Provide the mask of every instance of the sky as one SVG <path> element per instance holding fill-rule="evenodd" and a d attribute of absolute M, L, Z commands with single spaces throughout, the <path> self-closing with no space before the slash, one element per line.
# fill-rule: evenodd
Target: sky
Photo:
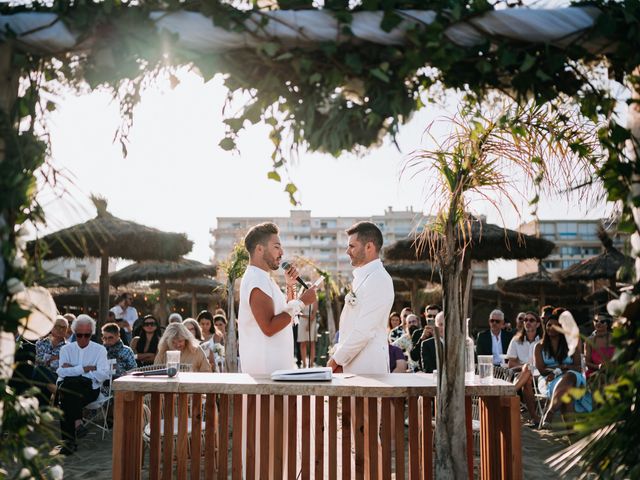
<path fill-rule="evenodd" d="M 168 231 L 183 232 L 195 243 L 189 257 L 206 263 L 212 255 L 210 229 L 215 227 L 217 216 L 287 216 L 292 207 L 282 185 L 266 178 L 271 168 L 271 147 L 266 126 L 258 125 L 243 132 L 238 143 L 240 154 L 225 152 L 217 146 L 224 134 L 222 109 L 226 93 L 219 76 L 206 83 L 193 72 L 180 71 L 180 85 L 172 89 L 165 80 L 147 89 L 135 111 L 134 124 L 129 136 L 128 155 L 124 157 L 119 144 L 113 141 L 120 119 L 118 106 L 105 91 L 79 95 L 67 92 L 56 98 L 57 108 L 46 120 L 51 137 L 52 153 L 51 164 L 69 178 L 59 182 L 55 188 L 43 187 L 39 195 L 48 223 L 41 233 L 54 231 L 96 216 L 88 194 L 97 194 L 107 198 L 109 211 L 116 216 Z M 383 213 L 386 208 L 431 213 L 433 206 L 429 201 L 430 180 L 423 174 L 401 174 L 411 152 L 427 146 L 424 130 L 433 121 L 454 114 L 457 109 L 457 97 L 452 93 L 443 107 L 430 105 L 415 115 L 400 131 L 398 139 L 400 150 L 388 140 L 362 157 L 346 154 L 337 159 L 329 155 L 302 153 L 289 167 L 290 178 L 299 188 L 300 209 L 310 210 L 315 216 L 366 216 Z M 608 213 L 611 207 L 600 203 L 596 208 L 589 208 L 576 199 L 568 200 L 543 198 L 538 215 L 541 219 L 599 218 Z M 529 219 L 526 194 L 520 205 L 521 217 L 502 203 L 498 212 L 485 201 L 472 204 L 474 212 L 487 215 L 489 221 L 512 228 Z M 490 262 L 490 282 L 498 275 L 507 278 L 515 276 L 515 264 L 511 262 Z M 436 133 L 446 134 L 446 123 L 440 122 Z"/>

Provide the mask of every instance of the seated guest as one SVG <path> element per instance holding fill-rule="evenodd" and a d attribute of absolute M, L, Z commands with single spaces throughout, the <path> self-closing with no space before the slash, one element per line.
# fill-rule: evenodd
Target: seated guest
<path fill-rule="evenodd" d="M 60 423 L 61 427 L 63 446 L 60 452 L 65 455 L 71 455 L 76 449 L 76 429 L 81 425 L 82 411 L 84 406 L 96 400 L 103 382 L 109 378 L 110 372 L 106 350 L 103 346 L 91 341 L 91 336 L 95 334 L 96 328 L 95 322 L 90 316 L 82 314 L 72 323 L 72 329 L 76 337 L 76 341 L 64 346 L 60 351 L 59 366 L 57 370 L 57 375 L 63 379 L 59 388 L 59 401 L 63 414 Z"/>
<path fill-rule="evenodd" d="M 68 343 L 73 335 L 73 333 L 71 327 L 76 318 L 77 317 L 73 314 L 71 313 L 67 313 L 62 316 L 68 321 L 68 326 L 66 334 L 66 340 Z"/>
<path fill-rule="evenodd" d="M 437 359 L 436 346 L 435 342 L 436 340 L 435 335 L 422 342 L 421 347 L 421 367 L 423 372 L 430 373 L 437 369 Z M 444 345 L 445 324 L 444 323 L 444 312 L 439 312 L 435 318 L 435 327 L 437 328 L 441 343 Z"/>
<path fill-rule="evenodd" d="M 168 318 L 168 322 L 169 324 L 174 323 L 181 323 L 183 322 L 183 318 L 182 317 L 179 313 L 175 312 L 173 313 L 171 313 Z"/>
<path fill-rule="evenodd" d="M 409 354 L 413 346 L 411 338 L 414 331 L 419 328 L 420 320 L 415 314 L 409 314 L 406 319 L 406 327 L 403 335 L 391 344 L 395 346 L 401 348 L 406 360 L 407 358 L 409 367 L 412 372 L 419 369 L 419 362 L 415 362 L 409 358 Z"/>
<path fill-rule="evenodd" d="M 101 328 L 103 344 L 107 351 L 107 359 L 116 359 L 116 366 L 114 378 L 120 377 L 130 370 L 136 368 L 137 364 L 135 359 L 135 355 L 132 349 L 123 343 L 120 336 L 121 330 L 116 323 L 107 323 Z"/>
<path fill-rule="evenodd" d="M 388 320 L 387 331 L 389 335 L 396 327 L 400 326 L 401 323 L 400 316 L 397 312 L 394 311 L 390 313 Z M 392 341 L 390 336 L 389 339 L 389 343 L 393 342 Z"/>
<path fill-rule="evenodd" d="M 525 312 L 520 312 L 517 314 L 516 321 L 516 332 L 519 332 L 524 330 L 524 325 L 526 314 Z M 536 313 L 536 318 L 539 318 L 537 314 Z"/>
<path fill-rule="evenodd" d="M 571 388 L 584 387 L 587 382 L 581 372 L 580 350 L 576 349 L 572 356 L 567 355 L 569 350 L 565 336 L 561 331 L 558 318 L 552 315 L 547 320 L 542 338 L 536 345 L 534 351 L 536 368 L 540 371 L 539 383 L 541 392 L 545 394 L 550 401 L 543 417 L 543 422 L 551 418 L 556 411 L 560 409 L 564 420 L 566 415 L 574 413 L 574 402 L 563 403 L 562 398 Z"/>
<path fill-rule="evenodd" d="M 158 345 L 160 338 L 160 334 L 157 321 L 153 315 L 146 315 L 143 320 L 140 327 L 136 331 L 131 343 L 131 347 L 136 355 L 136 360 L 139 367 L 153 364 L 158 350 Z"/>
<path fill-rule="evenodd" d="M 408 315 L 413 313 L 410 307 L 406 307 L 401 310 L 400 317 L 400 324 L 392 330 L 389 334 L 389 342 L 392 343 L 399 338 L 405 333 L 406 323 L 406 319 Z"/>
<path fill-rule="evenodd" d="M 129 324 L 123 319 L 117 320 L 114 312 L 110 310 L 107 314 L 107 323 L 114 323 L 118 326 L 120 331 L 119 336 L 124 345 L 129 346 L 132 338 L 132 334 L 126 329 L 125 324 Z M 134 329 L 135 327 L 135 321 L 134 323 Z"/>
<path fill-rule="evenodd" d="M 420 368 L 420 359 L 421 343 L 425 340 L 433 336 L 433 323 L 436 315 L 443 309 L 438 305 L 433 304 L 427 306 L 425 309 L 425 326 L 414 331 L 412 335 L 412 348 L 409 354 L 409 358 Z"/>
<path fill-rule="evenodd" d="M 515 386 L 518 391 L 522 390 L 523 397 L 531 418 L 532 423 L 528 426 L 534 427 L 538 426 L 540 419 L 535 406 L 535 395 L 533 386 L 535 366 L 534 351 L 535 345 L 540 339 L 542 335 L 542 330 L 541 323 L 537 315 L 533 312 L 526 312 L 524 322 L 524 329 L 517 332 L 511 341 L 507 350 L 508 368 L 517 373 Z"/>
<path fill-rule="evenodd" d="M 408 368 L 408 363 L 404 356 L 402 349 L 393 345 L 389 344 L 390 373 L 406 373 Z"/>
<path fill-rule="evenodd" d="M 212 369 L 204 353 L 196 339 L 182 323 L 173 323 L 168 325 L 158 344 L 158 352 L 155 358 L 154 364 L 166 364 L 166 352 L 170 350 L 177 350 L 181 352 L 180 359 L 180 364 L 191 364 L 193 372 L 211 372 Z"/>
<path fill-rule="evenodd" d="M 56 371 L 59 366 L 59 357 L 61 348 L 66 344 L 66 334 L 68 326 L 68 321 L 61 315 L 57 316 L 50 334 L 46 337 L 37 341 L 35 347 L 35 368 L 33 372 L 33 378 L 41 392 L 38 398 L 41 405 L 48 404 L 52 393 L 56 392 L 56 383 L 58 376 Z"/>
<path fill-rule="evenodd" d="M 611 360 L 615 352 L 615 348 L 611 341 L 611 328 L 612 320 L 611 316 L 606 313 L 597 313 L 594 319 L 594 331 L 585 343 L 585 354 L 586 376 L 588 378 L 603 367 L 605 363 Z"/>
<path fill-rule="evenodd" d="M 206 310 L 202 310 L 198 315 L 196 319 L 202 329 L 203 341 L 209 341 L 213 336 L 216 343 L 222 343 L 222 336 L 220 332 L 215 329 L 214 322 L 214 318 L 212 314 Z"/>
<path fill-rule="evenodd" d="M 225 344 L 227 320 L 225 315 L 219 313 L 215 313 L 213 318 L 214 322 L 214 326 L 217 332 L 220 334 L 221 338 L 220 342 L 223 346 Z"/>
<path fill-rule="evenodd" d="M 202 332 L 202 330 L 199 324 L 195 319 L 191 318 L 187 318 L 181 322 L 192 334 L 200 343 L 204 342 L 204 338 Z"/>
<path fill-rule="evenodd" d="M 504 313 L 500 310 L 496 309 L 491 312 L 489 318 L 489 329 L 479 333 L 477 338 L 476 347 L 476 351 L 477 355 L 493 355 L 493 365 L 502 365 L 502 355 L 506 354 L 510 342 L 512 338 L 512 334 L 502 329 L 504 322 Z"/>

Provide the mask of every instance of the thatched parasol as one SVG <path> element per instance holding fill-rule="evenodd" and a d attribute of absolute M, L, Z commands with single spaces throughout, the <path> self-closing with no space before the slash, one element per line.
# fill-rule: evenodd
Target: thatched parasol
<path fill-rule="evenodd" d="M 192 247 L 192 242 L 188 240 L 184 234 L 168 233 L 115 217 L 107 211 L 107 201 L 101 198 L 91 197 L 97 211 L 97 216 L 91 220 L 50 234 L 35 242 L 30 242 L 29 249 L 36 258 L 47 259 L 66 257 L 95 257 L 101 260 L 99 321 L 103 321 L 107 318 L 109 281 L 108 262 L 109 258 L 122 258 L 135 260 L 158 259 L 174 259 L 189 252 Z"/>
<path fill-rule="evenodd" d="M 85 312 L 87 312 L 89 306 L 94 307 L 94 308 L 99 306 L 100 294 L 98 285 L 82 283 L 80 286 L 64 290 L 60 290 L 52 294 L 57 305 L 62 306 L 67 306 L 82 307 Z M 109 294 L 109 299 L 113 301 L 115 299 L 116 295 L 115 289 L 111 288 Z"/>
<path fill-rule="evenodd" d="M 618 271 L 622 267 L 633 268 L 634 260 L 630 257 L 626 256 L 613 246 L 613 242 L 604 229 L 600 226 L 598 234 L 604 248 L 604 252 L 594 257 L 582 261 L 556 273 L 556 277 L 563 282 L 580 281 L 591 281 L 601 279 L 607 279 L 611 282 L 611 287 L 615 289 L 615 282 Z"/>
<path fill-rule="evenodd" d="M 116 272 L 111 275 L 111 284 L 115 286 L 136 282 L 143 281 L 159 280 L 160 298 L 160 310 L 164 316 L 166 312 L 166 302 L 167 280 L 181 280 L 201 276 L 214 276 L 217 271 L 216 265 L 206 264 L 193 260 L 181 258 L 174 261 L 143 261 L 132 264 Z M 165 318 L 160 319 L 163 323 Z M 191 292 L 193 289 L 185 290 Z M 176 290 L 185 291 L 179 288 Z"/>
<path fill-rule="evenodd" d="M 394 280 L 394 291 L 410 290 L 411 306 L 414 312 L 418 312 L 420 307 L 418 304 L 418 290 L 429 282 L 440 282 L 440 276 L 438 272 L 433 270 L 431 264 L 427 262 L 400 262 L 396 263 L 385 263 L 384 267 Z M 405 288 L 395 288 L 400 286 L 404 284 Z"/>
<path fill-rule="evenodd" d="M 50 272 L 43 270 L 41 274 L 36 274 L 35 282 L 39 285 L 47 288 L 64 287 L 68 288 L 73 287 L 79 287 L 82 283 L 66 277 Z"/>
<path fill-rule="evenodd" d="M 508 280 L 499 279 L 497 283 L 499 289 L 507 293 L 513 293 L 536 296 L 539 300 L 540 306 L 545 305 L 548 297 L 558 298 L 559 297 L 581 297 L 585 294 L 587 289 L 584 284 L 576 283 L 562 283 L 553 277 L 541 263 L 539 263 L 537 272 L 527 274 Z"/>
<path fill-rule="evenodd" d="M 200 278 L 192 278 L 186 279 L 180 282 L 166 282 L 165 289 L 190 293 L 191 295 L 192 316 L 195 318 L 197 314 L 197 303 L 204 303 L 200 301 L 200 295 L 205 295 L 210 299 L 215 299 L 217 295 L 213 295 L 214 291 L 224 289 L 224 285 L 214 279 L 204 277 Z M 150 288 L 160 288 L 161 284 L 152 284 Z"/>
<path fill-rule="evenodd" d="M 542 238 L 524 234 L 476 219 L 472 218 L 469 227 L 460 232 L 460 238 L 469 240 L 468 250 L 472 260 L 484 261 L 495 259 L 514 259 L 545 258 L 555 247 L 554 243 Z M 433 231 L 424 232 L 423 236 L 403 239 L 398 241 L 384 249 L 384 258 L 388 261 L 397 261 L 401 260 L 414 261 L 432 261 L 429 243 L 433 243 L 436 249 L 439 241 L 439 234 Z"/>

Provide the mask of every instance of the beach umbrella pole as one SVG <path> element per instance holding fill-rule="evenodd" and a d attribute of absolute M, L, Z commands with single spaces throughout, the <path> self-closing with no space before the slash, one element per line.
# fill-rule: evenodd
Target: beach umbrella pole
<path fill-rule="evenodd" d="M 109 257 L 108 253 L 103 251 L 101 257 L 101 268 L 99 290 L 99 307 L 98 324 L 101 325 L 105 323 L 107 317 L 109 306 L 109 274 L 108 269 L 109 261 Z"/>
<path fill-rule="evenodd" d="M 167 295 L 166 280 L 162 278 L 159 280 L 160 286 L 160 296 L 159 300 L 160 308 L 160 325 L 166 325 L 167 319 Z"/>
<path fill-rule="evenodd" d="M 197 314 L 197 296 L 196 291 L 194 288 L 192 291 L 191 312 L 191 314 L 192 318 L 196 318 Z"/>

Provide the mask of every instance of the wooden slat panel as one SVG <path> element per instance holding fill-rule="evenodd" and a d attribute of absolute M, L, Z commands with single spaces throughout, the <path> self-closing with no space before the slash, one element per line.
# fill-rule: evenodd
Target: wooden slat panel
<path fill-rule="evenodd" d="M 301 468 L 301 478 L 307 479 L 310 478 L 310 459 L 311 437 L 311 427 L 310 397 L 306 395 L 302 397 L 302 406 L 301 429 L 301 449 L 302 453 L 301 458 L 302 463 Z"/>
<path fill-rule="evenodd" d="M 218 417 L 218 430 L 219 436 L 217 442 L 218 449 L 217 454 L 217 466 L 218 478 L 225 480 L 228 478 L 229 440 L 230 407 L 230 395 L 219 395 L 220 413 Z"/>
<path fill-rule="evenodd" d="M 378 475 L 378 435 L 379 427 L 377 406 L 378 402 L 377 398 L 371 397 L 367 399 L 367 411 L 368 415 L 367 422 L 368 426 L 367 433 L 367 445 L 365 449 L 365 461 L 368 466 L 369 473 L 368 478 L 375 479 L 379 478 Z"/>
<path fill-rule="evenodd" d="M 216 414 L 216 394 L 206 394 L 205 411 L 205 425 L 204 466 L 205 480 L 212 480 L 217 477 L 216 455 L 215 448 Z"/>
<path fill-rule="evenodd" d="M 287 477 L 291 480 L 295 480 L 297 477 L 297 471 L 296 467 L 297 461 L 297 396 L 289 396 L 287 399 L 288 404 L 287 421 Z"/>
<path fill-rule="evenodd" d="M 473 462 L 474 454 L 473 450 L 474 444 L 473 439 L 472 416 L 472 397 L 466 395 L 465 400 L 465 418 L 466 434 L 467 456 L 468 472 L 469 478 L 473 478 Z"/>
<path fill-rule="evenodd" d="M 260 437 L 258 440 L 260 448 L 260 453 L 259 474 L 261 479 L 269 480 L 269 464 L 270 450 L 273 444 L 271 438 L 269 426 L 270 424 L 270 395 L 260 395 Z"/>
<path fill-rule="evenodd" d="M 342 443 L 341 447 L 342 465 L 342 480 L 351 480 L 351 403 L 351 397 L 342 397 L 341 405 L 342 409 Z"/>
<path fill-rule="evenodd" d="M 243 441 L 243 411 L 244 395 L 233 395 L 233 423 L 232 440 L 233 444 L 232 449 L 232 478 L 235 480 L 241 480 L 243 475 L 242 461 Z M 222 432 L 220 432 L 221 438 L 222 440 Z M 221 413 L 221 419 L 223 418 Z"/>
<path fill-rule="evenodd" d="M 189 418 L 188 404 L 189 398 L 188 394 L 178 394 L 178 421 L 177 452 L 177 476 L 178 480 L 186 480 L 187 476 L 187 464 L 189 452 L 188 444 L 189 440 L 188 433 L 188 424 Z"/>
<path fill-rule="evenodd" d="M 520 412 L 520 406 L 519 397 L 514 396 L 512 397 L 502 397 L 500 400 L 502 415 L 501 414 L 502 422 L 501 428 L 502 432 L 501 439 L 502 459 L 501 463 L 503 467 L 502 473 L 502 478 L 509 480 L 521 480 L 523 476 L 521 439 Z"/>
<path fill-rule="evenodd" d="M 174 420 L 175 416 L 174 403 L 174 394 L 169 393 L 164 395 L 164 401 L 163 418 L 164 424 L 163 447 L 163 461 L 162 480 L 171 480 L 173 476 L 172 468 L 174 441 Z"/>
<path fill-rule="evenodd" d="M 274 396 L 274 441 L 272 446 L 273 452 L 273 480 L 283 478 L 283 466 L 284 458 L 283 454 L 284 436 L 284 430 L 283 426 L 284 420 L 284 413 L 283 396 Z"/>
<path fill-rule="evenodd" d="M 202 428 L 202 395 L 200 394 L 196 393 L 191 395 L 192 402 L 191 405 L 191 432 L 192 432 L 190 441 L 191 443 L 191 459 L 190 476 L 192 480 L 196 480 L 200 478 L 201 460 Z"/>
<path fill-rule="evenodd" d="M 422 428 L 421 432 L 422 436 L 422 478 L 425 480 L 429 480 L 433 478 L 433 441 L 432 418 L 432 399 L 428 397 L 422 397 Z"/>
<path fill-rule="evenodd" d="M 364 438 L 364 398 L 360 397 L 355 397 L 355 429 L 354 433 L 355 441 L 355 479 L 364 480 L 365 476 L 364 447 L 365 449 Z"/>
<path fill-rule="evenodd" d="M 501 455 L 500 454 L 500 414 L 501 416 L 499 397 L 480 397 L 481 440 L 481 478 L 488 480 L 500 477 Z"/>
<path fill-rule="evenodd" d="M 315 445 L 314 458 L 315 462 L 314 477 L 316 480 L 324 479 L 324 449 L 325 439 L 324 416 L 324 396 L 317 396 L 315 399 Z"/>
<path fill-rule="evenodd" d="M 328 423 L 328 480 L 337 480 L 337 465 L 338 461 L 337 452 L 337 417 L 338 419 L 337 410 L 337 397 L 329 397 L 328 402 L 329 402 L 328 417 L 327 421 Z"/>
<path fill-rule="evenodd" d="M 142 430 L 143 426 L 142 405 L 143 394 L 132 392 L 116 392 L 115 401 L 115 422 L 112 459 L 113 459 L 113 477 L 122 480 L 139 480 L 141 476 L 142 456 Z"/>
<path fill-rule="evenodd" d="M 151 480 L 158 480 L 160 477 L 160 472 L 161 440 L 161 424 L 162 414 L 161 410 L 162 406 L 161 397 L 161 393 L 152 393 L 150 401 L 150 447 L 149 474 Z"/>
<path fill-rule="evenodd" d="M 391 457 L 392 445 L 391 404 L 392 400 L 389 398 L 382 398 L 381 415 L 381 477 L 383 480 L 391 478 Z"/>
<path fill-rule="evenodd" d="M 409 433 L 408 437 L 409 451 L 409 478 L 412 480 L 419 480 L 420 476 L 419 463 L 420 465 L 419 434 L 419 425 L 418 410 L 417 397 L 411 395 L 408 399 L 408 413 Z"/>
<path fill-rule="evenodd" d="M 257 395 L 247 395 L 247 418 L 246 453 L 246 478 L 251 479 L 255 478 L 256 454 L 256 415 Z"/>
<path fill-rule="evenodd" d="M 394 410 L 394 431 L 395 453 L 395 457 L 396 479 L 405 479 L 405 458 L 404 425 L 404 398 L 393 398 Z"/>

